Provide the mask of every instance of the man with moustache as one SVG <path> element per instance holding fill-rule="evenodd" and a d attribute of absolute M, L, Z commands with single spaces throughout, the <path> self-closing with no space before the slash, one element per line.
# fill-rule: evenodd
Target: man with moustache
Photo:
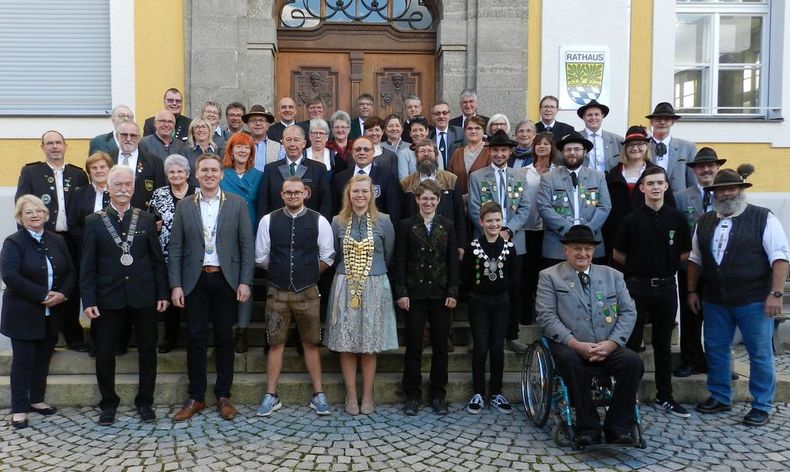
<path fill-rule="evenodd" d="M 129 323 L 134 326 L 137 340 L 139 382 L 135 405 L 142 421 L 150 423 L 157 420 L 152 408 L 156 376 L 157 312 L 163 313 L 169 305 L 167 274 L 153 215 L 130 205 L 135 188 L 134 173 L 129 167 L 115 166 L 109 172 L 108 181 L 111 202 L 105 210 L 89 215 L 86 219 L 83 239 L 80 281 L 80 289 L 85 315 L 92 320 L 92 330 L 95 339 L 96 373 L 99 390 L 101 394 L 99 424 L 107 426 L 114 423 L 120 399 L 115 390 L 115 351 Z"/>
<path fill-rule="evenodd" d="M 139 147 L 143 152 L 156 156 L 163 162 L 170 154 L 179 154 L 185 157 L 189 157 L 190 152 L 186 144 L 173 136 L 174 127 L 176 123 L 175 116 L 169 110 L 165 109 L 156 114 L 154 123 L 155 129 L 155 134 L 147 135 L 140 140 Z"/>
<path fill-rule="evenodd" d="M 111 119 L 113 130 L 108 133 L 98 135 L 90 140 L 88 155 L 89 156 L 99 151 L 103 151 L 109 153 L 118 149 L 118 143 L 115 136 L 115 130 L 120 123 L 124 121 L 134 121 L 134 114 L 128 106 L 124 105 L 114 107 L 111 113 Z"/>
<path fill-rule="evenodd" d="M 787 240 L 780 222 L 768 209 L 746 203 L 745 188 L 752 187 L 732 169 L 722 169 L 717 174 L 712 184 L 703 189 L 714 192 L 714 210 L 703 215 L 699 220 L 693 237 L 688 269 L 688 303 L 695 314 L 702 307 L 705 313 L 704 334 L 705 355 L 708 363 L 707 386 L 711 396 L 695 408 L 701 413 L 713 413 L 731 410 L 732 396 L 731 367 L 731 352 L 735 328 L 740 329 L 750 362 L 750 375 L 749 388 L 753 398 L 751 410 L 744 417 L 743 424 L 750 426 L 761 426 L 768 423 L 776 386 L 772 339 L 774 327 L 773 317 L 781 314 L 784 285 L 788 275 L 788 263 L 790 256 Z M 698 293 L 698 282 L 704 281 L 705 289 L 701 299 Z"/>
<path fill-rule="evenodd" d="M 75 190 L 79 187 L 88 184 L 88 177 L 84 170 L 74 165 L 65 163 L 65 155 L 68 147 L 63 135 L 59 131 L 51 130 L 45 132 L 41 138 L 41 148 L 46 161 L 30 163 L 24 166 L 19 177 L 14 201 L 23 195 L 31 194 L 40 198 L 49 211 L 49 218 L 45 225 L 46 230 L 59 233 L 64 239 L 72 259 L 78 261 L 78 245 L 69 232 L 67 209 Z M 74 295 L 63 303 L 63 332 L 68 349 L 80 352 L 86 352 L 90 349 L 84 341 L 84 333 L 79 321 L 79 293 L 76 289 Z"/>
<path fill-rule="evenodd" d="M 713 184 L 714 177 L 727 159 L 719 159 L 715 150 L 704 146 L 697 154 L 692 162 L 688 162 L 687 166 L 692 169 L 697 179 L 696 185 L 685 189 L 675 194 L 676 206 L 686 217 L 690 231 L 693 232 L 700 217 L 709 211 L 713 210 L 713 192 L 704 188 Z M 681 365 L 672 373 L 677 377 L 687 377 L 691 375 L 707 372 L 707 365 L 702 345 L 702 333 L 703 315 L 701 310 L 696 314 L 692 312 L 689 306 L 685 301 L 688 297 L 687 288 L 687 264 L 683 263 L 678 272 L 678 283 L 680 306 L 680 339 Z M 702 294 L 704 290 L 704 285 L 701 281 L 697 285 L 698 294 Z"/>
<path fill-rule="evenodd" d="M 217 377 L 214 389 L 219 416 L 228 421 L 236 417 L 236 410 L 230 401 L 234 370 L 233 329 L 237 317 L 238 305 L 249 299 L 254 273 L 254 245 L 251 223 L 244 200 L 237 196 L 220 190 L 220 182 L 224 176 L 221 158 L 212 154 L 202 154 L 196 161 L 196 174 L 200 189 L 195 195 L 180 201 L 177 206 L 168 248 L 168 269 L 172 302 L 176 307 L 185 308 L 189 339 L 187 357 L 189 383 L 188 390 L 189 399 L 173 417 L 173 421 L 186 421 L 205 408 L 208 323 L 212 322 Z"/>
<path fill-rule="evenodd" d="M 164 169 L 163 161 L 156 156 L 139 149 L 140 131 L 136 123 L 129 121 L 120 124 L 116 131 L 116 136 L 120 145 L 120 149 L 109 154 L 115 163 L 128 167 L 135 172 L 135 190 L 131 203 L 132 207 L 148 210 L 154 190 L 167 184 Z"/>
<path fill-rule="evenodd" d="M 460 182 L 455 174 L 439 169 L 438 158 L 438 148 L 435 142 L 429 138 L 414 144 L 417 162 L 416 171 L 400 181 L 401 188 L 404 193 L 403 205 L 401 214 L 401 218 L 407 218 L 420 212 L 416 202 L 415 193 L 420 182 L 426 180 L 434 180 L 439 186 L 442 193 L 441 198 L 436 209 L 436 214 L 452 220 L 455 231 L 459 254 L 459 259 L 462 258 L 467 239 L 467 222 Z"/>
<path fill-rule="evenodd" d="M 163 97 L 163 102 L 164 108 L 171 112 L 174 116 L 175 121 L 173 133 L 173 138 L 181 141 L 186 142 L 188 138 L 188 129 L 191 122 L 190 118 L 182 114 L 183 108 L 183 96 L 180 90 L 176 88 L 168 88 Z M 156 133 L 155 124 L 156 116 L 145 119 L 144 125 L 144 135 L 148 136 Z"/>
<path fill-rule="evenodd" d="M 282 143 L 285 154 L 285 159 L 269 163 L 264 168 L 264 173 L 260 188 L 257 207 L 259 214 L 267 214 L 284 206 L 281 190 L 282 184 L 288 177 L 295 176 L 300 178 L 308 188 L 305 198 L 305 206 L 313 210 L 317 211 L 327 219 L 331 218 L 332 200 L 328 173 L 323 163 L 307 158 L 304 154 L 306 143 L 304 130 L 298 126 L 290 126 L 283 132 Z"/>
<path fill-rule="evenodd" d="M 544 268 L 563 261 L 562 238 L 571 226 L 580 224 L 588 227 L 594 232 L 596 239 L 601 239 L 601 229 L 611 209 L 610 197 L 603 173 L 582 165 L 586 154 L 592 149 L 592 143 L 573 130 L 556 144 L 557 149 L 562 152 L 564 165 L 557 168 L 542 176 L 536 200 L 539 212 L 544 224 L 544 235 L 542 253 Z M 605 253 L 602 243 L 596 247 L 593 262 L 602 264 Z"/>

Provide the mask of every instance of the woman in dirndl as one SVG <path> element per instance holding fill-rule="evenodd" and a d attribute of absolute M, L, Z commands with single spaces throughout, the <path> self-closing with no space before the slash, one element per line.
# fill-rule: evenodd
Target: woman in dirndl
<path fill-rule="evenodd" d="M 387 273 L 387 264 L 393 255 L 395 235 L 393 226 L 388 215 L 378 212 L 375 204 L 374 187 L 370 178 L 365 175 L 354 175 L 345 187 L 342 210 L 332 221 L 336 251 L 335 274 L 330 294 L 325 343 L 329 349 L 340 353 L 340 361 L 346 389 L 345 411 L 350 415 L 371 414 L 374 410 L 373 388 L 376 368 L 377 353 L 398 348 L 395 315 L 391 289 Z M 356 383 L 357 364 L 361 364 L 362 380 L 361 407 L 358 401 Z"/>

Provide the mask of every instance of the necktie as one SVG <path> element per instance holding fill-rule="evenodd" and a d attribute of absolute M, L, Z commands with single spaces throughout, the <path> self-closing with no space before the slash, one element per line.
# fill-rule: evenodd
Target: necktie
<path fill-rule="evenodd" d="M 440 135 L 439 150 L 442 155 L 443 162 L 445 170 L 446 168 L 447 170 L 447 160 L 446 147 L 445 132 L 440 132 Z"/>
<path fill-rule="evenodd" d="M 585 289 L 589 286 L 590 280 L 590 279 L 589 275 L 583 272 L 578 272 L 578 276 L 583 288 Z"/>
<path fill-rule="evenodd" d="M 660 157 L 665 155 L 667 152 L 667 148 L 665 143 L 661 142 L 657 143 L 656 142 L 655 151 L 656 155 Z"/>
<path fill-rule="evenodd" d="M 590 140 L 593 144 L 593 148 L 589 155 L 591 163 L 590 167 L 594 169 L 598 170 L 598 148 L 596 140 L 597 136 L 597 133 L 592 133 L 590 136 Z"/>
<path fill-rule="evenodd" d="M 571 172 L 570 175 L 571 176 L 572 184 L 574 188 L 578 187 L 578 177 L 576 173 L 575 172 Z"/>
<path fill-rule="evenodd" d="M 131 154 L 129 153 L 123 153 L 122 156 L 123 156 L 122 163 L 123 166 L 129 166 L 129 161 Z"/>
<path fill-rule="evenodd" d="M 499 169 L 499 186 L 500 204 L 504 213 L 507 206 L 507 201 L 506 178 L 506 174 L 504 169 Z M 505 216 L 503 213 L 503 220 Z"/>
<path fill-rule="evenodd" d="M 706 212 L 709 210 L 712 200 L 712 194 L 710 190 L 704 190 L 703 199 L 703 211 Z"/>
<path fill-rule="evenodd" d="M 545 126 L 545 131 L 547 132 L 551 132 L 552 130 L 552 126 Z"/>
<path fill-rule="evenodd" d="M 358 170 L 357 174 L 360 175 L 365 175 L 367 174 L 363 171 L 365 170 L 359 169 L 361 170 Z"/>
<path fill-rule="evenodd" d="M 292 162 L 290 165 L 290 174 L 291 176 L 295 176 L 296 170 L 296 164 Z"/>

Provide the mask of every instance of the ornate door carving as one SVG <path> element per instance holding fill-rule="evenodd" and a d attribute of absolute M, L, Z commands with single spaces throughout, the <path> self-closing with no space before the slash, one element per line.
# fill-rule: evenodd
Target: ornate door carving
<path fill-rule="evenodd" d="M 324 68 L 308 67 L 300 67 L 296 70 L 291 71 L 291 85 L 290 89 L 294 91 L 292 96 L 296 102 L 300 115 L 307 117 L 307 108 L 310 101 L 315 97 L 319 97 L 323 100 L 325 107 L 325 116 L 329 117 L 337 108 L 338 86 L 338 74 L 329 67 Z"/>

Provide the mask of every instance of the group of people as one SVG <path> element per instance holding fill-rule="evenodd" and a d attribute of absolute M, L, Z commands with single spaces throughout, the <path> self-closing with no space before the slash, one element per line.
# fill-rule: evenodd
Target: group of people
<path fill-rule="evenodd" d="M 64 161 L 67 141 L 59 131 L 46 131 L 40 144 L 46 160 L 24 166 L 19 180 L 15 214 L 21 229 L 7 239 L 0 256 L 5 289 L 1 332 L 13 339 L 12 425 L 26 427 L 28 412 L 55 413 L 44 400 L 47 371 L 56 333 L 62 329 L 69 349 L 88 351 L 78 319 L 80 302 L 89 320 L 101 398 L 99 424 L 113 424 L 119 401 L 114 389 L 115 355 L 124 352 L 133 326 L 139 354 L 139 390 L 135 402 L 142 421 L 156 421 L 152 405 L 156 377 L 158 312 L 164 315 L 165 333 L 159 353 L 175 348 L 182 315 L 187 327 L 188 399 L 172 419 L 184 422 L 205 408 L 208 329 L 212 328 L 217 376 L 214 389 L 219 415 L 228 421 L 237 415 L 231 399 L 234 352 L 246 352 L 255 270 L 266 271 L 267 386 L 256 414 L 267 417 L 282 406 L 277 390 L 291 320 L 295 322 L 314 393 L 308 405 L 320 415 L 332 413 L 322 385 L 320 343 L 338 353 L 346 389 L 345 410 L 350 415 L 373 413 L 376 353 L 397 348 L 396 311 L 404 321 L 404 414 L 416 415 L 423 404 L 421 361 L 425 324 L 430 326 L 431 357 L 429 403 L 434 412 L 444 415 L 453 308 L 465 298 L 472 332 L 472 395 L 466 410 L 478 415 L 488 403 L 503 414 L 513 410 L 501 390 L 505 348 L 524 353 L 518 325 L 537 323 L 543 326 L 577 409 L 580 441 L 600 442 L 601 428 L 589 396 L 587 368 L 599 363 L 617 378 L 616 403 L 603 427 L 609 442 L 632 441 L 629 413 L 642 372 L 643 326 L 651 322 L 656 369 L 656 407 L 682 418 L 691 414 L 672 398 L 671 335 L 679 306 L 683 364 L 675 376 L 707 372 L 711 397 L 696 407 L 703 414 L 727 410 L 731 406 L 730 352 L 734 327 L 740 327 L 751 359 L 753 408 L 743 422 L 757 426 L 768 421 L 774 390 L 770 316 L 779 313 L 789 257 L 782 226 L 769 211 L 746 204 L 743 189 L 750 185 L 709 148 L 700 148 L 669 133 L 679 117 L 669 103 L 659 103 L 649 116 L 652 131 L 632 125 L 623 137 L 602 129 L 609 108 L 594 100 L 577 110 L 586 127 L 580 131 L 555 119 L 559 100 L 549 95 L 540 101 L 540 121 L 521 120 L 512 130 L 506 115 L 479 116 L 477 93 L 467 89 L 460 94 L 461 115 L 450 120 L 450 104 L 437 101 L 424 118 L 419 96 L 405 97 L 405 116 L 375 117 L 375 99 L 367 93 L 357 97 L 358 117 L 339 110 L 326 121 L 321 97 L 310 100 L 308 121 L 297 122 L 294 99 L 279 99 L 278 120 L 262 106 L 232 103 L 225 108 L 227 127 L 221 127 L 221 105 L 207 101 L 195 120 L 182 116 L 183 96 L 176 88 L 165 91 L 163 110 L 147 120 L 142 133 L 129 107 L 117 106 L 112 113 L 114 131 L 92 139 L 85 171 Z M 362 373 L 362 396 L 357 393 L 357 367 Z"/>

